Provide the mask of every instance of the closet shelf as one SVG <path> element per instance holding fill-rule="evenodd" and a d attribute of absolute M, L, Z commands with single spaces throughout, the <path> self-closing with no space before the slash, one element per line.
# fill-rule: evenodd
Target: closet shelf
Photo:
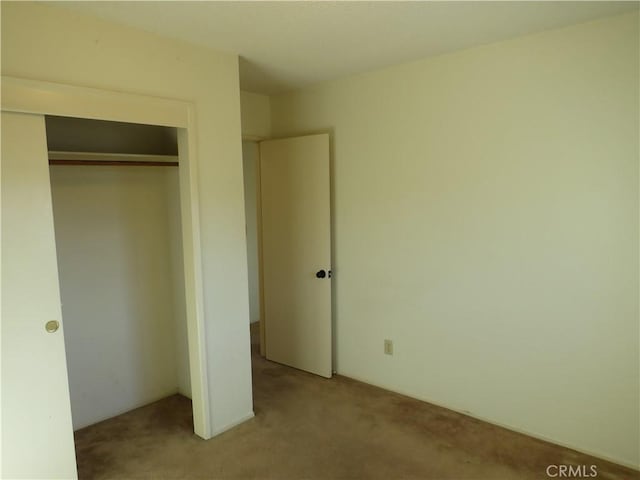
<path fill-rule="evenodd" d="M 133 154 L 113 153 L 81 152 L 54 151 L 48 151 L 49 165 L 84 165 L 97 166 L 102 165 L 125 166 L 178 166 L 178 156 L 166 155 Z"/>

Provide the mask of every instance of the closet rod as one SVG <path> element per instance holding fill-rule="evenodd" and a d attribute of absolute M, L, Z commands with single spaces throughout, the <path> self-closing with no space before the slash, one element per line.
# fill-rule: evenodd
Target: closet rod
<path fill-rule="evenodd" d="M 178 162 L 172 162 L 162 161 L 158 162 L 152 161 L 115 161 L 93 160 L 82 160 L 60 159 L 49 160 L 49 165 L 78 165 L 101 166 L 109 165 L 112 166 L 151 166 L 174 167 L 179 165 Z"/>
<path fill-rule="evenodd" d="M 48 153 L 50 165 L 82 165 L 97 166 L 101 165 L 118 166 L 178 166 L 178 157 L 173 155 L 124 154 L 118 153 L 75 152 L 49 151 Z"/>

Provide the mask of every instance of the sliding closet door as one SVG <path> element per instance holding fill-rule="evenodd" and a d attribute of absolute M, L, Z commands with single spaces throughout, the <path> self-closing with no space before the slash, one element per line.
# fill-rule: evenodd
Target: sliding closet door
<path fill-rule="evenodd" d="M 2 478 L 77 478 L 60 301 L 44 116 L 2 112 L 1 135 L 2 144 L 1 159 L 1 259 L 2 319 L 1 360 Z"/>

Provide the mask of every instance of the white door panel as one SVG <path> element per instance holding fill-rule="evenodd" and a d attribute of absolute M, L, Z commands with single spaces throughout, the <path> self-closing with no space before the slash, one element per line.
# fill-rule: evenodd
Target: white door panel
<path fill-rule="evenodd" d="M 56 479 L 77 477 L 60 301 L 44 116 L 2 112 L 1 136 L 2 144 L 1 173 L 1 249 L 2 337 L 1 342 L 2 378 L 1 382 L 2 478 Z M 48 334 L 44 324 L 53 320 L 60 323 L 57 331 Z"/>
<path fill-rule="evenodd" d="M 293 138 L 264 141 L 260 143 L 261 173 L 262 255 L 266 358 L 326 377 L 332 377 L 331 298 L 331 280 L 328 273 L 331 268 L 330 201 L 329 141 L 327 133 Z M 316 273 L 322 270 L 326 272 L 325 278 L 317 278 Z"/>

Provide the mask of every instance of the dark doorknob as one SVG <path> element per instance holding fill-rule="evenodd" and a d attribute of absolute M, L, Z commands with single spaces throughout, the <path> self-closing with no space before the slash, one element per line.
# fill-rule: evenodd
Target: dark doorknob
<path fill-rule="evenodd" d="M 321 279 L 326 277 L 326 271 L 324 270 L 318 270 L 320 271 L 316 272 L 316 277 Z"/>

